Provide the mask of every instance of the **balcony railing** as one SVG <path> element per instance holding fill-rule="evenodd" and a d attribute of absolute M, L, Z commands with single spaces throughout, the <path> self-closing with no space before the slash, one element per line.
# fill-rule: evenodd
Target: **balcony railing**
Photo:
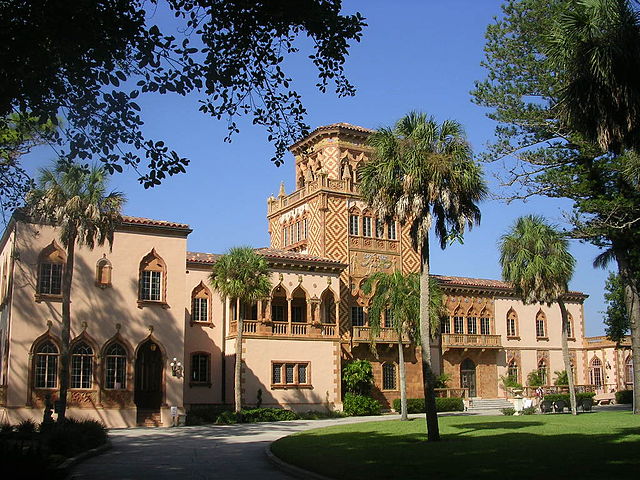
<path fill-rule="evenodd" d="M 485 335 L 463 334 L 450 334 L 442 334 L 442 346 L 448 348 L 501 348 L 501 335 Z"/>
<path fill-rule="evenodd" d="M 337 337 L 338 331 L 336 324 L 319 324 L 292 322 L 293 323 L 283 322 L 262 322 L 254 320 L 243 320 L 243 334 L 247 334 L 252 336 L 269 337 L 273 336 L 284 337 L 310 337 L 314 338 Z M 234 337 L 237 333 L 237 321 L 230 321 L 229 335 Z"/>
<path fill-rule="evenodd" d="M 352 332 L 352 339 L 355 341 L 371 342 L 373 340 L 377 342 L 398 342 L 398 337 L 397 332 L 392 328 L 381 328 L 374 340 L 371 336 L 371 328 L 364 326 L 354 326 Z M 403 336 L 403 343 L 409 343 L 409 339 L 407 336 Z"/>
<path fill-rule="evenodd" d="M 543 392 L 543 395 L 554 394 L 569 394 L 569 387 L 567 386 L 546 385 L 541 387 L 542 388 Z M 576 384 L 574 387 L 576 393 L 597 392 L 598 388 L 594 385 L 590 384 L 583 384 L 585 385 Z M 540 387 L 524 386 L 523 389 L 523 396 L 528 397 L 533 397 L 537 396 L 537 389 Z"/>
<path fill-rule="evenodd" d="M 268 204 L 268 214 L 274 213 L 282 208 L 288 207 L 311 194 L 319 190 L 327 190 L 335 192 L 353 193 L 357 193 L 357 184 L 349 180 L 343 180 L 331 179 L 324 175 L 312 181 L 308 182 L 301 188 L 286 196 L 279 197 Z"/>

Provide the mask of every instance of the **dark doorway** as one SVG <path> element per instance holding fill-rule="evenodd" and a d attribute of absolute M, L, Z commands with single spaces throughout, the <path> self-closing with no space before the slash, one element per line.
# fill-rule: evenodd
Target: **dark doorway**
<path fill-rule="evenodd" d="M 469 397 L 477 397 L 476 386 L 476 367 L 473 361 L 467 358 L 462 363 L 460 369 L 460 378 L 461 388 L 469 388 Z"/>
<path fill-rule="evenodd" d="M 162 402 L 162 389 L 163 367 L 162 355 L 159 346 L 152 341 L 146 341 L 139 349 L 135 366 L 135 387 L 134 402 L 139 409 L 159 409 Z"/>

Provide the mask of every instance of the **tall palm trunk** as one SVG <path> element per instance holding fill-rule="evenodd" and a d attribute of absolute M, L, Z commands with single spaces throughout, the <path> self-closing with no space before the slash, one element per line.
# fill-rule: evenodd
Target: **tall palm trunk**
<path fill-rule="evenodd" d="M 620 276 L 623 282 L 625 304 L 630 323 L 632 354 L 633 384 L 633 414 L 640 414 L 640 295 L 638 291 L 638 284 L 636 280 L 637 273 L 632 269 L 627 255 L 616 252 L 616 257 Z"/>
<path fill-rule="evenodd" d="M 404 360 L 404 355 L 402 339 L 402 333 L 401 328 L 398 332 L 398 358 L 399 364 L 400 384 L 401 406 L 401 420 L 408 420 L 407 407 L 406 380 L 406 370 Z"/>
<path fill-rule="evenodd" d="M 574 382 L 568 345 L 568 337 L 569 323 L 567 310 L 563 300 L 558 298 L 558 302 L 561 313 L 562 337 L 561 335 L 562 350 L 565 370 L 567 374 L 568 384 L 569 390 L 571 411 L 573 415 L 577 415 L 577 407 Z"/>
<path fill-rule="evenodd" d="M 242 368 L 242 343 L 244 320 L 240 307 L 238 309 L 237 333 L 235 343 L 235 363 L 234 386 L 235 407 L 235 411 L 238 421 L 241 421 L 242 399 L 242 384 L 241 380 Z"/>
<path fill-rule="evenodd" d="M 430 336 L 430 325 L 429 304 L 430 300 L 429 281 L 429 252 L 428 237 L 425 236 L 420 247 L 421 262 L 420 283 L 420 334 L 422 349 L 422 367 L 427 431 L 428 441 L 439 441 L 440 439 L 437 413 L 435 397 L 435 377 L 431 363 Z"/>
<path fill-rule="evenodd" d="M 62 278 L 62 320 L 61 343 L 60 370 L 60 385 L 57 423 L 64 423 L 66 417 L 67 395 L 69 384 L 70 344 L 71 317 L 70 306 L 71 291 L 74 267 L 74 261 L 76 237 L 76 233 L 74 231 L 69 238 L 66 246 L 67 252 L 67 258 Z"/>

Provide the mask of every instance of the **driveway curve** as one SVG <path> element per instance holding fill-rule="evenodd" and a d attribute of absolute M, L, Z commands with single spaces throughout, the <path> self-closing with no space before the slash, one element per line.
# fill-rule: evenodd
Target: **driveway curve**
<path fill-rule="evenodd" d="M 111 430 L 109 434 L 112 445 L 111 449 L 74 467 L 69 476 L 68 480 L 131 480 L 196 479 L 201 480 L 218 479 L 242 479 L 281 480 L 294 478 L 274 466 L 265 455 L 265 447 L 275 440 L 293 433 L 310 429 L 342 424 L 400 419 L 398 414 L 368 417 L 350 417 L 337 419 L 292 421 L 231 425 L 213 425 L 165 428 L 136 428 Z M 414 418 L 422 417 L 423 414 L 409 415 Z"/>

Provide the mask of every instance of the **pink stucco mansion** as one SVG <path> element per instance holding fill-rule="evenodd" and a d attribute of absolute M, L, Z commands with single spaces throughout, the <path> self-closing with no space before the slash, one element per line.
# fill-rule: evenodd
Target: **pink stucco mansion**
<path fill-rule="evenodd" d="M 405 228 L 396 222 L 381 223 L 359 196 L 355 172 L 370 152 L 364 143 L 370 130 L 343 123 L 320 127 L 290 148 L 295 158 L 296 191 L 267 199 L 270 248 L 260 250 L 271 265 L 272 295 L 250 306 L 231 300 L 223 302 L 208 284 L 208 274 L 218 255 L 188 251 L 189 225 L 127 216 L 115 235 L 113 248 L 77 249 L 72 292 L 72 331 L 69 415 L 101 419 L 110 427 L 171 423 L 171 406 L 181 412 L 193 405 L 233 403 L 236 321 L 239 311 L 245 312 L 242 385 L 246 404 L 253 405 L 261 394 L 262 405 L 305 410 L 341 409 L 341 366 L 352 358 L 367 358 L 374 364 L 375 395 L 387 409 L 399 393 L 396 335 L 392 329 L 384 327 L 376 341 L 378 356 L 371 354 L 366 299 L 360 289 L 362 280 L 374 270 L 416 272 L 420 265 Z M 60 245 L 55 228 L 31 223 L 15 215 L 0 240 L 0 422 L 16 422 L 24 418 L 42 419 L 45 395 L 56 396 L 58 387 L 61 319 L 61 282 L 66 253 Z M 472 398 L 504 398 L 500 377 L 509 374 L 524 382 L 529 371 L 538 370 L 550 384 L 556 370 L 563 370 L 558 305 L 524 305 L 506 283 L 494 280 L 439 276 L 450 315 L 442 324 L 441 341 L 431 346 L 438 369 L 451 375 L 450 387 Z M 572 326 L 570 346 L 576 384 L 593 384 L 601 392 L 622 389 L 630 378 L 629 352 L 599 338 L 584 338 L 584 294 L 573 292 L 566 298 Z M 420 349 L 404 341 L 409 397 L 421 397 Z"/>

